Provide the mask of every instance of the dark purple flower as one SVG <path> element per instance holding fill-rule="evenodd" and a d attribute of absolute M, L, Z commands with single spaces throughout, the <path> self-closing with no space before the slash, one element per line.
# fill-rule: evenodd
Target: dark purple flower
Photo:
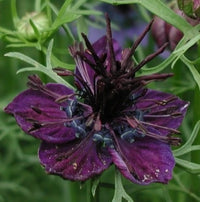
<path fill-rule="evenodd" d="M 173 74 L 158 74 L 136 77 L 136 72 L 145 64 L 163 51 L 166 45 L 162 46 L 158 51 L 150 55 L 137 65 L 132 59 L 135 50 L 150 28 L 151 23 L 146 29 L 142 35 L 138 38 L 130 49 L 121 50 L 117 42 L 112 37 L 109 18 L 107 16 L 107 34 L 92 45 L 90 43 L 85 35 L 83 35 L 87 48 L 85 51 L 82 43 L 78 43 L 70 47 L 70 51 L 75 60 L 77 66 L 74 73 L 57 68 L 54 70 L 59 74 L 68 76 L 73 74 L 78 91 L 76 92 L 60 84 L 50 84 L 44 85 L 37 76 L 30 76 L 28 84 L 30 88 L 17 96 L 5 109 L 6 112 L 14 115 L 20 127 L 27 133 L 43 141 L 39 150 L 39 155 L 40 161 L 48 173 L 59 175 L 67 179 L 84 181 L 103 172 L 107 168 L 114 163 L 121 173 L 132 182 L 140 184 L 148 184 L 154 182 L 168 183 L 172 176 L 172 172 L 175 162 L 169 145 L 179 145 L 180 139 L 171 135 L 180 133 L 176 130 L 179 127 L 186 112 L 188 103 L 173 95 L 153 90 L 148 89 L 144 86 L 154 80 L 166 79 Z"/>

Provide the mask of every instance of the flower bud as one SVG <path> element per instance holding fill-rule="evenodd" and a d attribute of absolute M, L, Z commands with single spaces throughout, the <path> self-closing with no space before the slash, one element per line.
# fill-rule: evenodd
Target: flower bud
<path fill-rule="evenodd" d="M 183 36 L 183 33 L 178 29 L 174 27 L 158 17 L 154 17 L 154 21 L 152 27 L 152 35 L 158 46 L 159 47 L 161 47 L 164 43 L 168 42 L 171 50 L 174 50 L 176 46 Z M 174 12 L 183 18 L 189 23 L 193 26 L 197 25 L 200 21 L 198 19 L 194 19 L 187 16 L 183 13 L 183 11 L 177 9 Z"/>
<path fill-rule="evenodd" d="M 44 38 L 48 35 L 46 34 L 48 34 L 46 30 L 49 28 L 49 21 L 47 16 L 46 15 L 46 14 L 39 12 L 41 13 L 35 12 L 30 12 L 32 13 L 28 13 L 23 17 L 22 17 L 18 24 L 17 28 L 19 33 L 23 35 L 23 37 L 30 41 L 34 41 L 38 39 L 36 32 L 35 32 L 33 27 L 30 22 L 31 19 L 33 23 L 39 32 L 39 33 L 43 39 Z"/>
<path fill-rule="evenodd" d="M 200 0 L 177 0 L 178 5 L 179 9 L 183 11 L 187 16 L 194 18 L 199 18 L 200 16 Z"/>

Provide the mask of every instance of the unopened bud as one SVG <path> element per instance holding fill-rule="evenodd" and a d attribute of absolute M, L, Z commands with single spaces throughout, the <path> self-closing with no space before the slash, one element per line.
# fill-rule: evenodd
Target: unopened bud
<path fill-rule="evenodd" d="M 46 15 L 46 14 L 39 12 L 41 13 L 35 12 L 30 12 L 32 13 L 28 13 L 23 17 L 22 17 L 18 24 L 18 26 L 17 28 L 19 33 L 23 35 L 23 37 L 27 39 L 28 40 L 32 41 L 37 40 L 38 37 L 37 34 L 34 29 L 33 26 L 30 21 L 32 20 L 32 21 L 34 25 L 38 31 L 40 36 L 43 38 L 46 36 L 47 36 L 47 30 L 49 27 L 49 21 L 47 16 Z"/>
<path fill-rule="evenodd" d="M 169 43 L 169 46 L 171 50 L 174 50 L 176 46 L 183 36 L 183 33 L 178 29 L 174 27 L 158 17 L 155 17 L 154 20 L 152 27 L 152 34 L 154 39 L 159 47 L 160 47 L 167 42 Z M 193 26 L 194 26 L 200 23 L 198 19 L 194 19 L 187 16 L 180 10 L 175 10 L 176 14 L 177 14 L 183 18 L 189 23 Z"/>

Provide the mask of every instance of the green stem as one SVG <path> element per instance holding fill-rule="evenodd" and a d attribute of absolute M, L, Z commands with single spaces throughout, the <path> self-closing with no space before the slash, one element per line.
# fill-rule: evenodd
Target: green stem
<path fill-rule="evenodd" d="M 116 168 L 115 171 L 115 189 L 114 196 L 112 202 L 120 202 L 124 199 L 123 198 L 128 202 L 133 202 L 133 201 L 129 195 L 128 195 L 124 189 L 121 179 L 121 175 L 120 173 Z"/>

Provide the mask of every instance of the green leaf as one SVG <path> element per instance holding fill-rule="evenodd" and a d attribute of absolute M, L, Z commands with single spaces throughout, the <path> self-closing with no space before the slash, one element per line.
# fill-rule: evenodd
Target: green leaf
<path fill-rule="evenodd" d="M 65 68 L 69 70 L 74 70 L 75 68 L 75 64 L 71 64 L 65 63 L 61 61 L 56 57 L 55 57 L 53 54 L 51 58 L 54 65 L 55 66 L 57 66 Z"/>
<path fill-rule="evenodd" d="M 55 29 L 59 27 L 61 25 L 65 23 L 73 21 L 75 18 L 76 20 L 77 15 L 70 14 L 66 13 L 67 7 L 70 5 L 71 1 L 72 0 L 66 0 L 65 2 L 59 11 L 57 17 L 54 22 L 52 26 L 53 29 Z"/>
<path fill-rule="evenodd" d="M 118 170 L 115 170 L 115 189 L 114 196 L 112 200 L 112 202 L 121 202 L 123 198 L 129 202 L 133 202 L 133 200 L 131 198 L 126 192 L 123 187 L 121 179 L 121 175 Z"/>
<path fill-rule="evenodd" d="M 44 68 L 45 66 L 42 65 L 36 61 L 29 57 L 21 53 L 17 52 L 8 52 L 10 53 L 6 53 L 5 56 L 16 58 L 28 63 L 34 65 L 32 66 Z"/>
<path fill-rule="evenodd" d="M 195 67 L 189 59 L 187 59 L 183 54 L 181 57 L 182 62 L 186 65 L 192 74 L 193 77 L 199 88 L 200 91 L 200 75 L 196 68 Z"/>
<path fill-rule="evenodd" d="M 75 41 L 75 39 L 73 35 L 73 34 L 69 28 L 65 23 L 64 25 L 62 25 L 64 30 L 65 30 L 68 35 L 70 36 L 73 41 Z M 59 11 L 58 10 L 54 5 L 55 4 L 51 4 L 49 1 L 49 5 L 53 12 L 54 12 L 57 16 Z"/>
<path fill-rule="evenodd" d="M 4 39 L 12 43 L 21 43 L 21 40 L 18 39 L 14 37 L 6 36 L 4 34 L 3 38 L 4 36 Z"/>
<path fill-rule="evenodd" d="M 200 129 L 200 121 L 198 121 L 195 126 L 191 135 L 190 136 L 190 137 L 185 144 L 178 149 L 174 150 L 173 152 L 174 156 L 176 156 L 177 157 L 182 155 L 186 153 L 191 150 L 191 147 L 194 141 L 197 136 Z"/>
<path fill-rule="evenodd" d="M 70 4 L 72 0 L 65 0 L 65 2 L 61 8 L 59 12 L 57 17 L 59 18 L 63 16 L 65 13 L 67 8 Z"/>
<path fill-rule="evenodd" d="M 81 15 L 102 15 L 102 12 L 93 10 L 77 10 L 69 13 L 72 13 L 76 14 L 80 16 Z"/>
<path fill-rule="evenodd" d="M 37 39 L 40 39 L 41 34 L 40 33 L 37 27 L 33 21 L 32 20 L 31 18 L 29 21 L 32 28 L 33 28 L 34 32 L 37 37 Z"/>
<path fill-rule="evenodd" d="M 46 62 L 47 68 L 53 69 L 52 68 L 51 62 L 51 58 L 53 43 L 53 39 L 52 39 L 49 44 L 46 55 Z"/>
<path fill-rule="evenodd" d="M 172 52 L 170 56 L 161 63 L 158 65 L 154 67 L 148 68 L 143 67 L 142 70 L 142 75 L 152 74 L 157 73 L 163 70 L 169 66 L 171 64 L 172 64 L 171 67 L 173 68 L 175 64 L 180 58 L 185 61 L 187 66 L 189 65 L 191 67 L 189 68 L 193 76 L 199 87 L 200 87 L 199 74 L 195 68 L 192 64 L 193 62 L 188 60 L 186 57 L 186 60 L 184 56 L 182 59 L 183 54 L 200 39 L 200 35 L 199 34 L 188 41 L 188 40 L 191 36 L 189 32 L 181 39 L 181 40 L 176 47 L 176 49 Z M 197 30 L 200 28 L 196 27 L 193 29 Z"/>
<path fill-rule="evenodd" d="M 29 45 L 31 44 L 18 43 L 16 44 L 10 44 L 6 46 L 9 47 L 20 48 L 25 47 L 36 47 L 34 46 Z"/>
<path fill-rule="evenodd" d="M 46 68 L 30 67 L 26 67 L 24 68 L 23 68 L 17 71 L 17 74 L 25 72 L 34 71 L 42 72 L 43 73 L 50 77 L 50 78 L 60 84 L 62 84 L 72 89 L 74 89 L 74 87 L 70 84 L 55 73 L 56 72 L 50 71 Z"/>
<path fill-rule="evenodd" d="M 51 52 L 51 62 L 52 60 L 53 66 L 55 66 L 62 67 L 67 69 L 70 70 L 74 70 L 75 66 L 75 64 L 71 64 L 65 63 L 61 61 Z M 44 46 L 42 50 L 43 51 L 46 56 L 47 54 L 47 50 L 48 51 Z M 50 52 L 48 53 L 49 55 L 50 53 Z M 49 48 L 51 48 L 50 46 Z"/>
<path fill-rule="evenodd" d="M 11 0 L 11 11 L 12 15 L 13 23 L 15 27 L 16 29 L 17 27 L 17 26 L 19 19 L 17 12 L 16 5 L 16 0 Z"/>
<path fill-rule="evenodd" d="M 2 27 L 0 27 L 0 32 L 8 35 L 12 35 L 15 36 L 15 32 L 12 31 Z"/>
<path fill-rule="evenodd" d="M 194 37 L 190 40 L 184 45 L 174 51 L 173 54 L 182 53 L 182 54 L 191 47 L 197 42 L 200 40 L 200 34 L 198 34 L 198 35 Z"/>
<path fill-rule="evenodd" d="M 77 10 L 79 7 L 87 2 L 87 0 L 79 0 L 77 1 L 76 1 L 74 5 L 72 7 L 73 10 Z"/>
<path fill-rule="evenodd" d="M 61 17 L 53 23 L 52 28 L 52 29 L 56 29 L 60 26 L 66 23 L 72 22 L 73 21 L 80 17 L 80 15 L 72 13 L 69 13 L 65 14 L 65 15 Z"/>
<path fill-rule="evenodd" d="M 93 181 L 92 182 L 92 186 L 91 191 L 94 198 L 95 196 L 96 190 L 99 184 L 100 180 L 101 179 L 97 178 Z"/>
<path fill-rule="evenodd" d="M 45 73 L 48 76 L 58 83 L 65 85 L 70 88 L 73 89 L 74 89 L 74 87 L 66 81 L 59 76 L 54 72 L 53 73 L 52 69 L 46 67 L 29 57 L 21 53 L 15 52 L 11 52 L 4 55 L 6 56 L 13 57 L 19 59 L 28 63 L 34 66 L 35 67 L 29 67 L 21 69 L 16 73 L 21 73 L 27 71 L 37 71 Z"/>
<path fill-rule="evenodd" d="M 85 17 L 80 17 L 78 21 L 77 22 L 77 31 L 80 42 L 81 40 L 82 42 L 82 38 L 81 33 L 83 33 L 87 34 L 87 30 L 88 30 L 87 24 L 84 18 Z"/>
<path fill-rule="evenodd" d="M 175 158 L 176 164 L 183 168 L 187 171 L 193 174 L 200 174 L 200 164 L 195 163 L 185 160 L 177 158 Z"/>
<path fill-rule="evenodd" d="M 40 12 L 41 10 L 40 6 L 41 4 L 41 0 L 35 0 L 35 6 L 34 7 L 36 12 Z"/>
<path fill-rule="evenodd" d="M 161 63 L 158 65 L 154 67 L 148 68 L 142 68 L 142 75 L 145 75 L 157 73 L 163 70 L 167 67 L 174 61 L 177 56 L 173 54 L 170 55 L 170 56 Z"/>

